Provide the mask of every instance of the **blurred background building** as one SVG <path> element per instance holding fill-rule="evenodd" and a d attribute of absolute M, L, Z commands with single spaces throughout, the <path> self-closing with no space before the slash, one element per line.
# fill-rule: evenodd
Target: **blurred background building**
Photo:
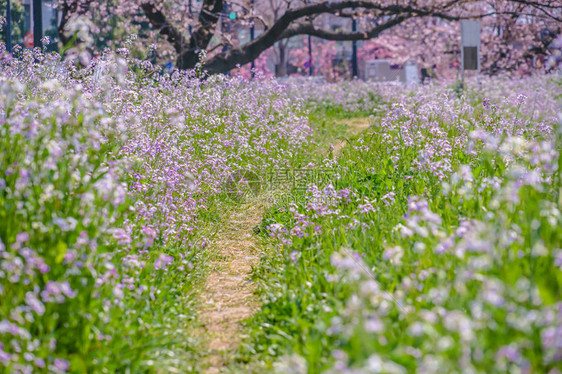
<path fill-rule="evenodd" d="M 25 48 L 30 48 L 34 46 L 34 19 L 33 15 L 34 9 L 34 5 L 40 4 L 41 8 L 40 14 L 41 14 L 42 35 L 49 37 L 52 42 L 48 45 L 48 50 L 57 50 L 58 34 L 57 30 L 60 19 L 60 15 L 56 8 L 57 0 L 44 0 L 40 1 L 26 0 L 5 0 L 0 3 L 0 14 L 5 17 L 7 21 L 2 28 L 2 41 L 8 45 L 8 32 L 10 32 L 12 46 L 19 45 Z M 9 6 L 11 11 L 8 18 L 7 10 Z"/>

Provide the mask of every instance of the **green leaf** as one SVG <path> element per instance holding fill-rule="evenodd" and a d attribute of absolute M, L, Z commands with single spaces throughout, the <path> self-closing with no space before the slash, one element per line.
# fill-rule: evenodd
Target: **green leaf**
<path fill-rule="evenodd" d="M 55 262 L 58 264 L 62 262 L 67 252 L 67 248 L 68 248 L 66 243 L 62 241 L 59 241 L 56 247 L 56 255 Z"/>

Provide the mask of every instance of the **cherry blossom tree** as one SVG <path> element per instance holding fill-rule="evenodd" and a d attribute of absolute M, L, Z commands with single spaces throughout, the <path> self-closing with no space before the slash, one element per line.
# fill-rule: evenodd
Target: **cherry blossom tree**
<path fill-rule="evenodd" d="M 513 60 L 531 61 L 534 55 L 547 53 L 550 43 L 560 31 L 562 8 L 558 0 L 360 0 L 309 1 L 305 0 L 236 0 L 227 2 L 223 0 L 182 1 L 176 0 L 142 0 L 128 1 L 110 0 L 106 2 L 79 0 L 61 0 L 63 12 L 61 32 L 68 28 L 68 22 L 77 15 L 91 14 L 105 7 L 106 18 L 97 16 L 96 20 L 108 27 L 109 21 L 98 21 L 118 17 L 128 20 L 130 26 L 159 41 L 159 49 L 164 44 L 171 48 L 176 58 L 176 66 L 181 69 L 193 68 L 199 62 L 201 52 L 208 54 L 202 68 L 210 73 L 222 73 L 255 60 L 266 50 L 295 36 L 308 35 L 330 41 L 371 40 L 377 38 L 378 48 L 405 58 L 416 57 L 425 63 L 438 53 L 444 60 L 436 63 L 446 65 L 446 60 L 454 58 L 458 47 L 458 21 L 464 19 L 482 19 L 484 30 L 488 32 L 483 36 L 483 49 L 490 53 L 484 56 L 483 68 L 490 73 L 505 69 L 514 69 Z M 361 26 L 358 31 L 333 30 L 329 26 L 334 19 L 357 19 Z M 243 40 L 237 37 L 241 29 L 248 29 L 252 24 L 257 29 L 255 40 Z M 272 8 L 276 13 L 271 16 Z"/>
<path fill-rule="evenodd" d="M 502 72 L 515 72 L 524 73 L 539 68 L 547 70 L 554 68 L 554 64 L 548 62 L 548 56 L 560 53 L 559 47 L 554 41 L 561 32 L 561 23 L 554 18 L 538 17 L 530 18 L 522 4 L 516 2 L 490 1 L 480 8 L 481 14 L 491 10 L 494 14 L 481 18 L 481 37 L 482 41 L 481 52 L 481 67 L 484 74 L 493 75 Z M 457 74 L 460 67 L 460 26 L 458 22 L 434 18 L 413 18 L 374 39 L 367 41 L 359 52 L 361 59 L 383 58 L 401 64 L 410 59 L 417 61 L 422 67 L 436 67 L 440 75 L 450 78 Z"/>

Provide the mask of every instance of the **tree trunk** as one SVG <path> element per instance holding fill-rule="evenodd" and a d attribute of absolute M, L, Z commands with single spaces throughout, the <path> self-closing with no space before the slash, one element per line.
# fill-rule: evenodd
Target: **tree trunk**
<path fill-rule="evenodd" d="M 58 29 L 59 39 L 64 48 L 72 39 L 73 35 L 67 35 L 66 30 L 69 21 L 74 17 L 86 14 L 89 9 L 89 2 L 82 0 L 67 0 L 61 3 L 61 8 L 62 12 L 61 19 Z"/>
<path fill-rule="evenodd" d="M 281 42 L 278 43 L 279 55 L 279 61 L 277 75 L 279 77 L 283 77 L 287 75 L 287 71 L 286 52 L 286 47 L 285 43 Z"/>
<path fill-rule="evenodd" d="M 167 40 L 173 45 L 178 57 L 175 65 L 180 69 L 190 69 L 195 67 L 199 59 L 200 52 L 206 50 L 215 33 L 215 29 L 223 11 L 223 0 L 204 0 L 198 19 L 199 25 L 193 32 L 188 42 L 185 41 L 180 31 L 173 27 L 162 12 L 158 9 L 152 1 L 145 2 L 141 3 L 141 7 L 154 28 L 158 30 L 160 34 L 167 36 Z"/>
<path fill-rule="evenodd" d="M 187 69 L 194 68 L 198 61 L 200 52 L 206 50 L 215 33 L 215 29 L 223 11 L 223 0 L 205 0 L 198 20 L 200 26 L 196 28 L 192 34 L 187 48 L 183 51 L 183 44 L 181 50 L 177 50 L 178 55 L 177 62 L 177 67 L 180 69 Z"/>

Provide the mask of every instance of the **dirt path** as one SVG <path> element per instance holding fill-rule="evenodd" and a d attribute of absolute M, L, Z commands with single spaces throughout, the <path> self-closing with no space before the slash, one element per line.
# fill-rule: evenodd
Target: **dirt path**
<path fill-rule="evenodd" d="M 361 117 L 357 118 L 354 118 L 342 120 L 337 122 L 346 125 L 349 129 L 349 136 L 354 136 L 367 129 L 371 125 L 372 121 L 370 118 Z M 343 147 L 344 147 L 347 142 L 346 140 L 341 140 L 334 145 L 334 154 L 338 154 Z"/>
<path fill-rule="evenodd" d="M 244 335 L 240 322 L 250 317 L 259 309 L 259 302 L 254 294 L 255 286 L 250 280 L 252 267 L 257 265 L 259 260 L 259 250 L 254 237 L 253 228 L 260 223 L 266 208 L 266 199 L 241 206 L 227 218 L 218 232 L 209 249 L 212 257 L 210 264 L 211 271 L 207 278 L 206 283 L 200 295 L 201 307 L 199 317 L 202 325 L 198 334 L 206 344 L 204 348 L 208 354 L 203 357 L 201 364 L 202 371 L 207 374 L 226 372 L 233 355 Z M 355 118 L 340 121 L 349 127 L 348 136 L 354 136 L 368 128 L 371 122 L 370 118 Z M 334 144 L 334 153 L 338 153 L 346 143 L 345 139 Z"/>
<path fill-rule="evenodd" d="M 204 359 L 202 366 L 204 373 L 218 373 L 228 364 L 231 357 L 243 337 L 240 322 L 252 316 L 255 311 L 259 308 L 259 304 L 254 294 L 255 286 L 249 279 L 253 266 L 258 265 L 259 255 L 253 232 L 253 228 L 261 222 L 265 208 L 265 203 L 258 203 L 241 207 L 226 220 L 217 234 L 210 249 L 213 254 L 210 265 L 212 269 L 201 293 L 201 304 L 200 319 L 202 324 L 201 333 L 206 344 L 207 355 Z"/>

